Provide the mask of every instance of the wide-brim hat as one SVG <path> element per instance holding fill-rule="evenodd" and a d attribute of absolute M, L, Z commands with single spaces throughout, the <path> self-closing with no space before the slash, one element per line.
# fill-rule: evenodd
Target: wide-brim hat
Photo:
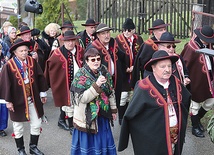
<path fill-rule="evenodd" d="M 22 26 L 20 29 L 20 33 L 17 34 L 17 36 L 24 35 L 22 34 L 28 33 L 34 30 L 32 29 L 31 29 L 27 26 Z"/>
<path fill-rule="evenodd" d="M 132 19 L 128 18 L 126 18 L 125 22 L 124 22 L 122 27 L 124 27 L 122 28 L 126 30 L 127 29 L 132 29 L 130 30 L 135 29 L 135 24 L 134 24 Z"/>
<path fill-rule="evenodd" d="M 157 62 L 161 60 L 170 59 L 173 65 L 179 58 L 179 57 L 175 55 L 168 55 L 168 54 L 167 52 L 163 50 L 158 50 L 160 51 L 157 51 L 153 54 L 151 59 L 145 64 L 144 69 L 148 71 L 152 71 L 152 65 Z"/>
<path fill-rule="evenodd" d="M 206 25 L 203 26 L 203 27 L 195 29 L 194 31 L 195 33 L 199 38 L 207 43 L 214 43 L 214 31 L 210 26 Z"/>
<path fill-rule="evenodd" d="M 101 23 L 96 27 L 95 33 L 94 31 L 93 35 L 94 35 L 101 32 L 113 30 L 115 28 L 111 28 L 106 25 L 107 24 Z"/>
<path fill-rule="evenodd" d="M 178 43 L 182 42 L 179 40 L 175 40 L 173 35 L 169 32 L 165 32 L 161 35 L 160 40 L 157 40 L 153 41 L 157 44 L 164 43 Z"/>
<path fill-rule="evenodd" d="M 14 42 L 13 47 L 12 45 L 9 51 L 11 54 L 15 51 L 13 50 L 15 50 L 19 47 L 24 45 L 28 47 L 29 49 L 31 45 L 30 41 L 25 41 L 20 38 L 19 38 Z"/>
<path fill-rule="evenodd" d="M 95 26 L 99 24 L 98 22 L 95 22 L 95 20 L 90 18 L 90 19 L 87 20 L 85 24 L 80 24 L 83 26 Z"/>
<path fill-rule="evenodd" d="M 75 28 L 77 28 L 69 21 L 65 21 L 60 28 L 60 29 L 65 28 L 72 28 L 70 29 Z"/>
<path fill-rule="evenodd" d="M 166 23 L 161 19 L 157 19 L 152 23 L 152 27 L 147 29 L 149 30 L 153 30 L 166 27 L 172 24 Z"/>
<path fill-rule="evenodd" d="M 76 36 L 73 31 L 69 30 L 65 32 L 62 40 L 65 41 L 79 39 L 80 37 L 81 36 Z"/>

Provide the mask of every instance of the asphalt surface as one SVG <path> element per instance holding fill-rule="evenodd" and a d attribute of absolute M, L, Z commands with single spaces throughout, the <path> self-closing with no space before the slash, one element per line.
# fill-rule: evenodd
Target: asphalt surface
<path fill-rule="evenodd" d="M 71 137 L 72 137 L 69 132 L 59 128 L 57 124 L 59 113 L 59 108 L 54 107 L 51 91 L 48 91 L 48 102 L 44 105 L 45 113 L 48 119 L 48 123 L 43 123 L 42 129 L 43 127 L 42 133 L 39 140 L 38 147 L 45 155 L 70 155 Z M 191 129 L 189 126 L 187 129 L 186 140 L 183 151 L 182 155 L 214 155 L 214 143 L 211 142 L 209 136 L 205 132 L 205 138 L 197 138 L 191 134 Z M 9 121 L 8 127 L 5 131 L 7 132 L 8 136 L 4 137 L 0 137 L 0 155 L 16 155 L 17 153 L 15 142 L 11 135 L 13 133 L 11 121 Z M 24 135 L 25 147 L 27 154 L 29 154 L 29 139 L 30 135 L 29 128 L 29 123 L 25 123 L 25 131 Z M 116 120 L 115 125 L 112 129 L 115 141 L 116 147 L 118 144 L 120 130 L 120 126 Z M 119 152 L 118 155 L 133 155 L 132 142 L 131 144 L 131 140 L 127 149 L 122 152 Z"/>

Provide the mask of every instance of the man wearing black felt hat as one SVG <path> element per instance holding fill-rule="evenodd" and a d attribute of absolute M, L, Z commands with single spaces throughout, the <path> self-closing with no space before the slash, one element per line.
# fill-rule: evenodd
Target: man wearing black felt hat
<path fill-rule="evenodd" d="M 174 75 L 181 80 L 181 81 L 184 85 L 188 85 L 189 84 L 191 80 L 189 78 L 189 73 L 185 63 L 181 55 L 177 54 L 176 51 L 176 44 L 180 43 L 182 41 L 178 40 L 175 40 L 173 35 L 169 32 L 165 32 L 161 35 L 160 40 L 153 41 L 158 45 L 158 50 L 164 50 L 170 55 L 175 55 L 179 56 L 179 58 L 177 62 L 173 65 L 173 75 Z"/>
<path fill-rule="evenodd" d="M 132 80 L 131 84 L 133 88 L 135 84 L 139 79 L 146 77 L 146 76 L 151 73 L 145 70 L 144 69 L 144 65 L 149 61 L 152 56 L 153 53 L 158 50 L 158 48 L 154 41 L 159 40 L 162 34 L 163 33 L 167 31 L 167 27 L 171 24 L 166 23 L 161 19 L 157 19 L 152 23 L 152 27 L 148 29 L 150 31 L 151 35 L 151 37 L 147 40 L 144 42 L 139 51 L 136 57 L 134 64 L 134 66 L 132 74 Z"/>
<path fill-rule="evenodd" d="M 182 85 L 179 79 L 172 75 L 172 65 L 178 60 L 178 56 L 174 55 L 169 55 L 166 51 L 162 50 L 158 50 L 153 54 L 151 59 L 145 64 L 144 68 L 152 73 L 143 79 L 138 81 L 135 86 L 133 96 L 124 115 L 121 127 L 120 137 L 119 140 L 118 151 L 122 151 L 127 148 L 129 140 L 129 135 L 131 135 L 133 145 L 134 155 L 145 155 L 149 154 L 156 155 L 181 155 L 184 142 L 185 135 L 187 123 L 189 104 L 190 106 L 191 95 L 187 89 L 184 85 Z"/>
<path fill-rule="evenodd" d="M 69 30 L 74 30 L 72 29 L 76 27 L 69 21 L 65 21 L 60 28 L 61 30 L 61 35 L 58 36 L 54 41 L 52 46 L 52 50 L 54 50 L 59 47 L 63 46 L 64 41 L 63 38 L 65 32 Z"/>
<path fill-rule="evenodd" d="M 63 40 L 63 46 L 62 46 L 58 48 L 53 51 L 52 52 L 46 63 L 46 68 L 44 73 L 48 84 L 52 90 L 53 97 L 54 101 L 56 107 L 60 107 L 60 114 L 58 122 L 58 126 L 63 129 L 70 131 L 71 135 L 72 134 L 73 128 L 73 119 L 72 117 L 68 117 L 68 124 L 67 126 L 66 119 L 66 114 L 62 109 L 63 106 L 70 106 L 71 104 L 70 91 L 70 87 L 73 80 L 75 74 L 82 65 L 83 63 L 83 56 L 84 52 L 82 48 L 76 44 L 77 39 L 81 38 L 80 37 L 75 35 L 73 31 L 69 30 L 64 33 Z"/>
<path fill-rule="evenodd" d="M 191 90 L 190 91 L 192 94 L 192 100 L 191 104 L 190 113 L 192 124 L 192 134 L 196 136 L 197 137 L 204 137 L 204 128 L 200 121 L 200 119 L 204 117 L 204 116 L 214 105 L 214 89 L 213 80 L 214 76 L 213 69 L 214 71 L 213 57 L 204 54 L 198 53 L 196 53 L 196 50 L 200 49 L 205 48 L 213 49 L 212 45 L 214 42 L 214 33 L 213 29 L 209 26 L 207 25 L 203 25 L 205 26 L 195 29 L 194 32 L 196 37 L 193 37 L 184 48 L 181 54 L 182 55 L 185 62 L 189 71 L 189 75 L 191 82 L 190 86 Z"/>
<path fill-rule="evenodd" d="M 77 35 L 81 37 L 79 41 L 80 41 L 80 45 L 84 48 L 86 48 L 88 44 L 92 42 L 95 38 L 93 35 L 94 31 L 95 33 L 96 26 L 100 23 L 93 21 L 95 20 L 90 18 L 83 24 L 80 25 L 85 26 L 85 30 L 80 32 L 81 33 L 77 33 L 79 34 Z"/>
<path fill-rule="evenodd" d="M 12 57 L 5 65 L 1 73 L 0 82 L 1 89 L 0 90 L 0 98 L 4 99 L 7 102 L 6 105 L 9 111 L 11 120 L 13 121 L 13 127 L 14 133 L 13 133 L 18 151 L 20 155 L 26 155 L 24 144 L 24 140 L 23 136 L 24 132 L 24 122 L 30 122 L 30 143 L 29 147 L 30 151 L 30 154 L 40 155 L 44 155 L 37 147 L 38 142 L 41 131 L 42 120 L 43 114 L 44 116 L 43 104 L 46 103 L 47 98 L 46 90 L 47 92 L 48 88 L 43 72 L 40 67 L 36 60 L 29 56 L 28 57 L 28 52 L 31 45 L 30 41 L 25 41 L 19 38 L 18 38 L 11 47 L 10 50 Z"/>
<path fill-rule="evenodd" d="M 88 49 L 92 48 L 96 48 L 99 52 L 101 56 L 101 63 L 106 66 L 113 79 L 115 92 L 117 107 L 119 107 L 120 102 L 120 98 L 122 86 L 122 68 L 121 63 L 125 64 L 125 53 L 118 48 L 118 45 L 115 39 L 111 37 L 111 33 L 110 31 L 114 29 L 110 27 L 103 23 L 100 23 L 96 28 L 96 29 L 93 35 L 97 38 L 92 42 L 92 43 L 88 45 L 85 52 L 87 52 Z"/>
<path fill-rule="evenodd" d="M 132 78 L 132 72 L 134 64 L 135 58 L 139 50 L 141 45 L 142 45 L 143 41 L 142 37 L 136 34 L 135 33 L 135 24 L 134 24 L 132 19 L 128 18 L 127 18 L 123 24 L 123 32 L 117 36 L 116 36 L 115 40 L 117 41 L 119 48 L 119 49 L 125 53 L 125 63 L 122 67 L 123 80 L 122 91 L 121 95 L 120 106 L 118 107 L 119 119 L 119 124 L 121 124 L 122 120 L 124 114 L 130 99 L 131 99 L 132 93 L 131 89 L 130 82 Z"/>

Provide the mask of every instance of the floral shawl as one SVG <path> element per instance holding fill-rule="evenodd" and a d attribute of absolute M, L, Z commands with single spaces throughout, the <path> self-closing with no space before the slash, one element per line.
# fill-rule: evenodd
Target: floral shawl
<path fill-rule="evenodd" d="M 85 110 L 86 116 L 86 120 L 87 125 L 91 126 L 92 121 L 96 119 L 98 115 L 101 115 L 107 118 L 111 119 L 111 114 L 110 103 L 108 97 L 112 94 L 113 88 L 113 82 L 110 73 L 109 73 L 104 65 L 101 65 L 100 70 L 97 74 L 92 72 L 92 71 L 86 63 L 82 68 L 81 67 L 75 75 L 75 76 L 71 86 L 71 93 L 73 101 L 73 103 L 78 105 L 80 103 L 76 103 L 79 101 L 74 98 L 78 98 L 78 99 L 82 97 L 84 91 L 88 89 L 92 86 L 92 84 L 96 82 L 98 78 L 101 73 L 107 78 L 107 82 L 100 87 L 102 90 L 101 94 L 87 104 L 87 106 Z"/>

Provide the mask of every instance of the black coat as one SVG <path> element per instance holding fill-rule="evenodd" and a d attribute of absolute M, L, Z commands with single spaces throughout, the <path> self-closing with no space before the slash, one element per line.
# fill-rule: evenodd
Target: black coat
<path fill-rule="evenodd" d="M 129 133 L 131 136 L 132 142 L 135 155 L 172 155 L 172 150 L 170 137 L 169 130 L 169 126 L 168 105 L 166 101 L 167 100 L 166 91 L 154 78 L 153 74 L 144 79 L 137 82 L 134 90 L 134 94 L 132 99 L 125 113 L 121 128 L 121 131 L 119 140 L 118 151 L 121 151 L 127 148 L 129 140 Z M 178 120 L 179 129 L 178 134 L 178 141 L 175 147 L 175 155 L 180 155 L 182 151 L 185 136 L 188 114 L 191 96 L 189 92 L 180 82 L 175 76 L 171 76 L 170 80 L 170 84 L 168 89 L 172 100 L 174 104 L 173 105 L 175 109 Z M 179 102 L 179 98 L 182 100 Z"/>

